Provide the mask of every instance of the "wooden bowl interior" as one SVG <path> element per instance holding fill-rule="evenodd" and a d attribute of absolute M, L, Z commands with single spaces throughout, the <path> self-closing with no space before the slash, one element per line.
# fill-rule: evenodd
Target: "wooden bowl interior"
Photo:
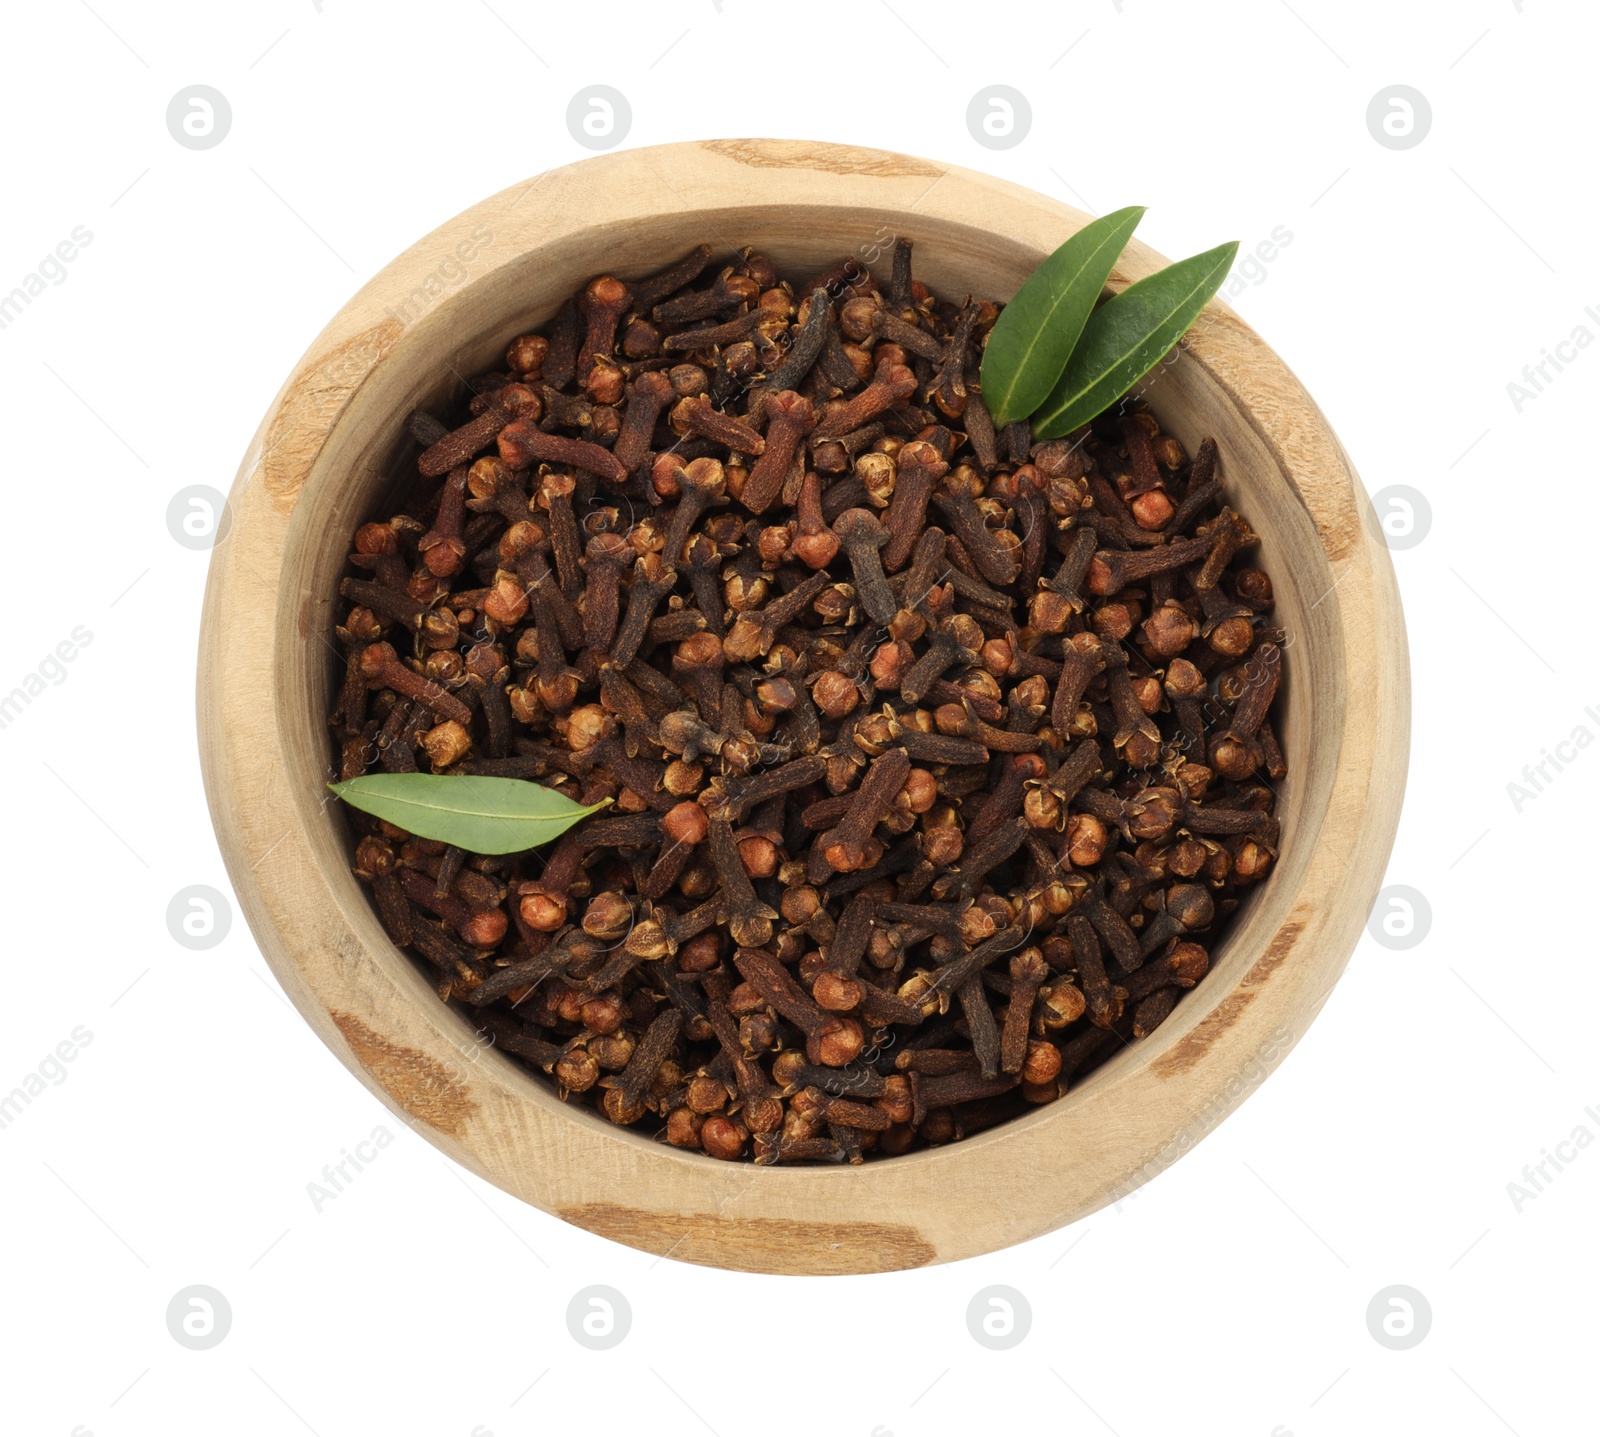
<path fill-rule="evenodd" d="M 871 266 L 882 278 L 893 235 L 914 239 L 917 276 L 941 296 L 1009 298 L 1044 254 L 973 225 L 866 206 L 746 205 L 661 215 L 623 227 L 597 226 L 528 252 L 440 300 L 410 322 L 334 422 L 293 513 L 286 538 L 274 648 L 276 708 L 287 785 L 343 919 L 371 960 L 455 1042 L 469 1041 L 469 1025 L 439 1003 L 423 973 L 386 939 L 366 894 L 350 872 L 350 833 L 322 785 L 332 773 L 326 719 L 342 664 L 332 633 L 337 585 L 355 528 L 409 486 L 415 474 L 403 420 L 417 408 L 434 409 L 462 392 L 466 376 L 497 368 L 509 339 L 545 323 L 582 282 L 603 269 L 629 279 L 655 271 L 703 240 L 725 254 L 748 243 L 770 256 L 783 276 L 804 280 L 848 253 L 883 256 Z M 895 1164 L 962 1164 L 1004 1132 L 1043 1121 L 1053 1110 L 1090 1103 L 1127 1068 L 1157 1060 L 1232 992 L 1284 922 L 1308 864 L 1338 766 L 1344 696 L 1338 604 L 1320 604 L 1337 581 L 1310 517 L 1247 414 L 1205 365 L 1179 350 L 1149 383 L 1148 398 L 1165 426 L 1193 453 L 1203 436 L 1217 440 L 1228 498 L 1261 536 L 1259 562 L 1274 579 L 1277 623 L 1289 632 L 1278 731 L 1290 773 L 1278 789 L 1283 852 L 1274 872 L 1243 907 L 1203 983 L 1153 1036 L 1125 1050 L 1061 1100 L 964 1143 L 897 1158 Z M 640 1134 L 615 1128 L 585 1107 L 561 1103 L 550 1088 L 497 1053 L 487 1056 L 507 1084 L 533 1104 L 665 1156 L 665 1150 Z M 783 1169 L 756 1169 L 764 1181 L 783 1184 L 794 1175 Z M 711 1162 L 697 1155 L 673 1154 L 689 1162 Z"/>

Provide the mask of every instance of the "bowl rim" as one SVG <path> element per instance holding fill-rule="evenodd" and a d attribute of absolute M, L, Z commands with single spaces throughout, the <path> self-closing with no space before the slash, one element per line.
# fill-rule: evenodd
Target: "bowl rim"
<path fill-rule="evenodd" d="M 606 153 L 536 177 L 474 205 L 396 257 L 339 310 L 291 373 L 253 437 L 230 493 L 231 529 L 213 552 L 202 618 L 197 693 L 201 762 L 212 819 L 237 897 L 266 960 L 314 1031 L 391 1111 L 451 1157 L 512 1194 L 581 1226 L 658 1255 L 740 1269 L 792 1273 L 884 1271 L 975 1255 L 1047 1232 L 1121 1197 L 1187 1151 L 1233 1109 L 1306 1030 L 1346 963 L 1378 889 L 1397 827 L 1410 735 L 1405 627 L 1389 555 L 1361 484 L 1328 424 L 1283 362 L 1220 300 L 1184 345 L 1176 376 L 1232 403 L 1262 461 L 1276 468 L 1337 579 L 1320 619 L 1338 651 L 1318 657 L 1339 707 L 1334 764 L 1301 883 L 1272 893 L 1272 930 L 1233 965 L 1238 982 L 1191 993 L 1167 1024 L 1058 1101 L 962 1143 L 857 1167 L 756 1168 L 674 1150 L 562 1103 L 501 1053 L 462 1050 L 460 1021 L 426 986 L 385 967 L 374 940 L 400 961 L 346 870 L 328 873 L 321 799 L 281 780 L 306 769 L 303 709 L 284 715 L 284 668 L 315 627 L 320 596 L 299 592 L 285 571 L 286 554 L 327 485 L 340 431 L 406 340 L 444 319 L 484 278 L 600 227 L 646 223 L 654 216 L 799 206 L 915 215 L 915 223 L 982 229 L 1041 258 L 1090 217 L 1035 192 L 973 171 L 885 151 L 808 142 L 752 139 L 696 142 Z M 486 228 L 495 241 L 459 263 L 466 276 L 409 324 L 395 308 L 439 278 L 440 255 L 460 254 Z M 1166 263 L 1135 240 L 1112 275 L 1117 288 Z M 848 1192 L 858 1216 L 837 1211 Z"/>

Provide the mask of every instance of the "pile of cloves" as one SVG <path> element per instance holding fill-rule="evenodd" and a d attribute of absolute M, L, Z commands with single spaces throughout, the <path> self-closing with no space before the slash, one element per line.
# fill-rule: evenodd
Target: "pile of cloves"
<path fill-rule="evenodd" d="M 338 637 L 347 661 L 331 721 L 343 780 L 375 768 L 527 778 L 608 808 L 540 851 L 490 858 L 418 838 L 354 810 L 355 864 L 393 941 L 414 951 L 486 1039 L 620 1124 L 650 1122 L 666 1142 L 724 1159 L 858 1161 L 958 1139 L 1048 1101 L 1161 1021 L 1201 978 L 1232 912 L 1277 856 L 1273 788 L 1285 768 L 1270 716 L 1283 665 L 1268 575 L 1245 560 L 1257 537 L 1226 501 L 1211 440 L 1191 455 L 1140 402 L 1126 402 L 1072 438 L 1034 444 L 1025 423 L 994 429 L 976 378 L 995 303 L 942 301 L 911 277 L 911 243 L 898 241 L 885 282 L 851 259 L 796 287 L 747 249 L 705 281 L 710 246 L 647 278 L 594 278 L 543 329 L 512 341 L 502 371 L 474 379 L 451 423 L 413 414 L 395 513 L 357 530 Z"/>

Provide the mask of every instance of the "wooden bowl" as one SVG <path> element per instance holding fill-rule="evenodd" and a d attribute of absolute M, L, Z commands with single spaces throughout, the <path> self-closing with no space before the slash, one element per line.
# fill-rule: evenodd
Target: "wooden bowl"
<path fill-rule="evenodd" d="M 1261 560 L 1276 583 L 1277 621 L 1289 631 L 1280 739 L 1290 767 L 1281 791 L 1282 858 L 1216 952 L 1212 971 L 1152 1036 L 1129 1047 L 1058 1101 L 958 1144 L 855 1167 L 755 1168 L 676 1150 L 558 1100 L 553 1091 L 474 1036 L 385 933 L 350 867 L 350 837 L 327 791 L 336 588 L 352 533 L 394 485 L 404 416 L 460 389 L 454 378 L 496 366 L 508 339 L 541 323 L 591 274 L 644 275 L 705 240 L 725 251 L 751 243 L 801 278 L 852 252 L 883 271 L 895 234 L 915 239 L 917 276 L 945 297 L 1009 297 L 1035 265 L 1088 218 L 1056 201 L 981 174 L 882 151 L 791 141 L 730 140 L 625 151 L 586 160 L 485 200 L 413 246 L 363 288 L 318 336 L 267 412 L 231 490 L 232 531 L 212 556 L 197 679 L 201 753 L 212 817 L 239 901 L 267 960 L 296 1006 L 331 1049 L 384 1103 L 458 1163 L 546 1212 L 647 1252 L 727 1268 L 780 1273 L 852 1273 L 907 1268 L 989 1252 L 1086 1216 L 1165 1168 L 1225 1116 L 1304 1032 L 1343 969 L 1375 898 L 1398 821 L 1410 732 L 1406 638 L 1392 568 L 1367 499 L 1336 437 L 1292 373 L 1228 307 L 1214 303 L 1149 391 L 1162 423 L 1191 449 L 1214 436 L 1229 497 L 1261 535 Z M 1117 288 L 1166 263 L 1135 241 L 1112 279 Z"/>

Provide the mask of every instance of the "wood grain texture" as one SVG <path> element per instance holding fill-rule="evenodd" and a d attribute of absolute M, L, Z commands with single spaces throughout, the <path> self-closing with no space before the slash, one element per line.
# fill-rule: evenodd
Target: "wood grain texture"
<path fill-rule="evenodd" d="M 936 1250 L 913 1226 L 856 1219 L 835 1222 L 744 1218 L 731 1213 L 677 1214 L 629 1208 L 613 1203 L 594 1203 L 558 1210 L 558 1216 L 598 1234 L 658 1256 L 752 1272 L 773 1272 L 773 1255 L 781 1251 L 803 1256 L 804 1272 L 821 1275 L 895 1271 L 927 1265 L 937 1260 Z"/>
<path fill-rule="evenodd" d="M 883 271 L 891 234 L 915 240 L 918 276 L 940 293 L 1003 297 L 1088 217 L 1010 183 L 917 158 L 801 141 L 726 140 L 617 152 L 544 174 L 481 203 L 414 245 L 362 289 L 315 340 L 269 410 L 232 487 L 232 532 L 214 552 L 202 623 L 197 695 L 203 767 L 214 826 L 247 921 L 290 998 L 325 1042 L 383 1102 L 453 1158 L 523 1200 L 618 1241 L 679 1260 L 778 1273 L 870 1272 L 964 1258 L 1036 1236 L 1095 1211 L 1174 1162 L 1252 1091 L 1315 1017 L 1354 948 L 1380 883 L 1398 820 L 1410 736 L 1406 637 L 1391 565 L 1367 499 L 1336 437 L 1292 373 L 1232 311 L 1217 301 L 1148 383 L 1150 402 L 1192 451 L 1205 434 L 1217 439 L 1230 498 L 1258 531 L 1285 629 L 1283 856 L 1214 957 L 1214 970 L 1153 1036 L 1124 1051 L 1060 1101 L 959 1144 L 850 1170 L 755 1168 L 671 1149 L 572 1107 L 473 1035 L 386 937 L 348 866 L 347 833 L 321 787 L 331 768 L 325 721 L 338 660 L 331 641 L 336 583 L 353 528 L 392 493 L 404 415 L 452 393 L 453 375 L 493 367 L 508 339 L 542 321 L 592 273 L 646 274 L 700 242 L 756 244 L 787 274 L 808 275 L 853 252 Z M 1165 263 L 1135 241 L 1111 281 L 1118 288 Z"/>
<path fill-rule="evenodd" d="M 336 1012 L 330 1015 L 361 1066 L 382 1088 L 391 1101 L 411 1118 L 453 1136 L 461 1136 L 477 1113 L 477 1104 L 457 1067 L 443 1065 L 423 1051 L 395 1043 L 353 1014 Z"/>
<path fill-rule="evenodd" d="M 363 381 L 375 363 L 383 357 L 403 328 L 397 320 L 389 318 L 331 349 L 302 371 L 271 417 L 261 458 L 263 487 L 285 513 L 290 511 L 319 448 L 355 387 Z"/>
<path fill-rule="evenodd" d="M 756 168 L 824 170 L 843 175 L 890 176 L 923 176 L 936 179 L 946 172 L 944 167 L 918 158 L 867 148 L 802 141 L 729 139 L 703 142 L 705 150 Z"/>

